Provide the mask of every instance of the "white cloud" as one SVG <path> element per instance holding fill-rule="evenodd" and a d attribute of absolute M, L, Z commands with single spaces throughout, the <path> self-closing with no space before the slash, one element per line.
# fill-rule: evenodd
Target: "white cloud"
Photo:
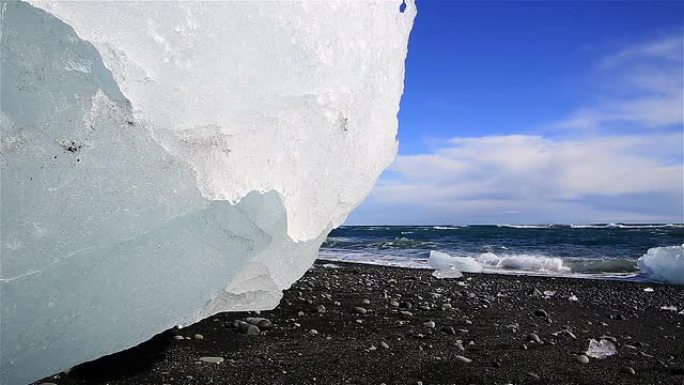
<path fill-rule="evenodd" d="M 673 36 L 668 36 L 658 39 L 640 43 L 625 48 L 611 55 L 606 56 L 602 62 L 603 67 L 608 68 L 623 64 L 630 61 L 638 61 L 651 59 L 666 60 L 677 62 L 681 62 L 682 58 L 682 47 L 684 44 L 682 36 L 678 34 Z"/>
<path fill-rule="evenodd" d="M 664 133 L 655 135 L 609 136 L 567 140 L 520 135 L 452 139 L 432 155 L 400 156 L 391 169 L 402 176 L 401 181 L 380 184 L 377 189 L 378 195 L 395 202 L 413 202 L 421 196 L 426 196 L 433 200 L 454 199 L 470 199 L 483 196 L 500 195 L 508 198 L 527 199 L 561 200 L 577 199 L 587 195 L 609 195 L 636 194 L 656 192 L 677 194 L 682 190 L 683 169 L 681 163 L 672 164 L 672 159 L 678 157 L 676 143 L 681 144 L 684 139 L 681 133 Z"/>
<path fill-rule="evenodd" d="M 681 36 L 673 36 L 629 47 L 617 53 L 603 58 L 600 68 L 601 75 L 607 78 L 614 96 L 604 95 L 608 100 L 598 104 L 580 109 L 567 118 L 553 125 L 562 129 L 598 129 L 611 123 L 636 124 L 650 128 L 684 124 L 684 43 Z"/>

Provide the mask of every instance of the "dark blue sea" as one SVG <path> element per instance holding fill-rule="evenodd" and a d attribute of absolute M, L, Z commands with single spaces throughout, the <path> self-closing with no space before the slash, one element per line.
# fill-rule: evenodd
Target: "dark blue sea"
<path fill-rule="evenodd" d="M 653 278 L 644 273 L 644 264 L 638 264 L 638 260 L 651 249 L 655 256 L 645 262 L 660 264 L 652 268 L 665 270 L 665 274 L 674 274 L 668 264 L 673 262 L 676 270 L 683 262 L 684 224 L 594 224 L 590 225 L 484 225 L 462 226 L 343 226 L 332 231 L 320 251 L 319 258 L 331 261 L 344 261 L 404 267 L 429 268 L 427 261 L 431 251 L 439 251 L 455 257 L 469 257 L 481 264 L 485 272 L 623 279 L 646 280 Z"/>

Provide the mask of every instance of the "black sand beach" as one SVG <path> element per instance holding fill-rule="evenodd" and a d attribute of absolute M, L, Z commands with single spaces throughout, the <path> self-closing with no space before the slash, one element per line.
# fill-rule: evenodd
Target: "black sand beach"
<path fill-rule="evenodd" d="M 684 384 L 684 313 L 684 287 L 630 282 L 520 276 L 470 274 L 461 279 L 440 280 L 432 277 L 431 271 L 336 263 L 341 268 L 330 268 L 318 263 L 286 293 L 277 309 L 259 314 L 223 313 L 183 329 L 168 331 L 133 349 L 94 361 L 39 382 L 72 384 L 400 384 Z M 578 357 L 586 352 L 590 338 L 613 340 L 618 353 L 602 360 L 592 358 L 583 364 Z M 262 316 L 271 322 L 262 321 L 259 335 L 248 335 L 246 325 L 235 327 L 233 321 Z M 203 357 L 223 362 L 217 364 L 199 361 Z M 544 291 L 556 291 L 553 296 L 544 296 Z M 675 306 L 676 311 L 660 308 Z M 568 300 L 574 294 L 578 301 Z"/>

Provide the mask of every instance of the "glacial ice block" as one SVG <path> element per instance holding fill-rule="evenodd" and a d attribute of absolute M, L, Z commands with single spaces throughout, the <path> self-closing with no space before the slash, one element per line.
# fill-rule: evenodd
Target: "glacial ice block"
<path fill-rule="evenodd" d="M 324 238 L 364 198 L 396 154 L 397 113 L 402 92 L 408 37 L 416 11 L 412 1 L 400 12 L 401 1 L 357 2 L 64 2 L 39 0 L 0 3 L 1 37 L 0 70 L 1 187 L 0 322 L 0 384 L 24 384 L 83 362 L 131 347 L 174 325 L 187 325 L 220 311 L 273 308 L 283 291 L 310 267 Z"/>

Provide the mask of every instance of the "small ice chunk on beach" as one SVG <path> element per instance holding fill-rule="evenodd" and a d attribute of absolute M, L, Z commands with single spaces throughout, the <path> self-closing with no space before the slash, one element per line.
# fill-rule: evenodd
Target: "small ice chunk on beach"
<path fill-rule="evenodd" d="M 469 257 L 455 257 L 442 252 L 433 250 L 430 253 L 428 264 L 433 268 L 437 270 L 450 269 L 470 273 L 479 273 L 483 271 L 482 265 L 474 259 Z"/>
<path fill-rule="evenodd" d="M 432 274 L 434 277 L 439 278 L 461 278 L 463 275 L 460 271 L 454 268 L 444 268 L 446 269 L 441 269 L 435 270 Z"/>
<path fill-rule="evenodd" d="M 605 339 L 601 339 L 598 341 L 594 339 L 591 339 L 589 345 L 586 355 L 593 358 L 602 359 L 606 358 L 613 355 L 617 354 L 617 350 L 614 344 L 610 341 Z"/>
<path fill-rule="evenodd" d="M 322 265 L 322 267 L 327 268 L 334 269 L 338 269 L 342 267 L 333 263 L 326 263 Z"/>

